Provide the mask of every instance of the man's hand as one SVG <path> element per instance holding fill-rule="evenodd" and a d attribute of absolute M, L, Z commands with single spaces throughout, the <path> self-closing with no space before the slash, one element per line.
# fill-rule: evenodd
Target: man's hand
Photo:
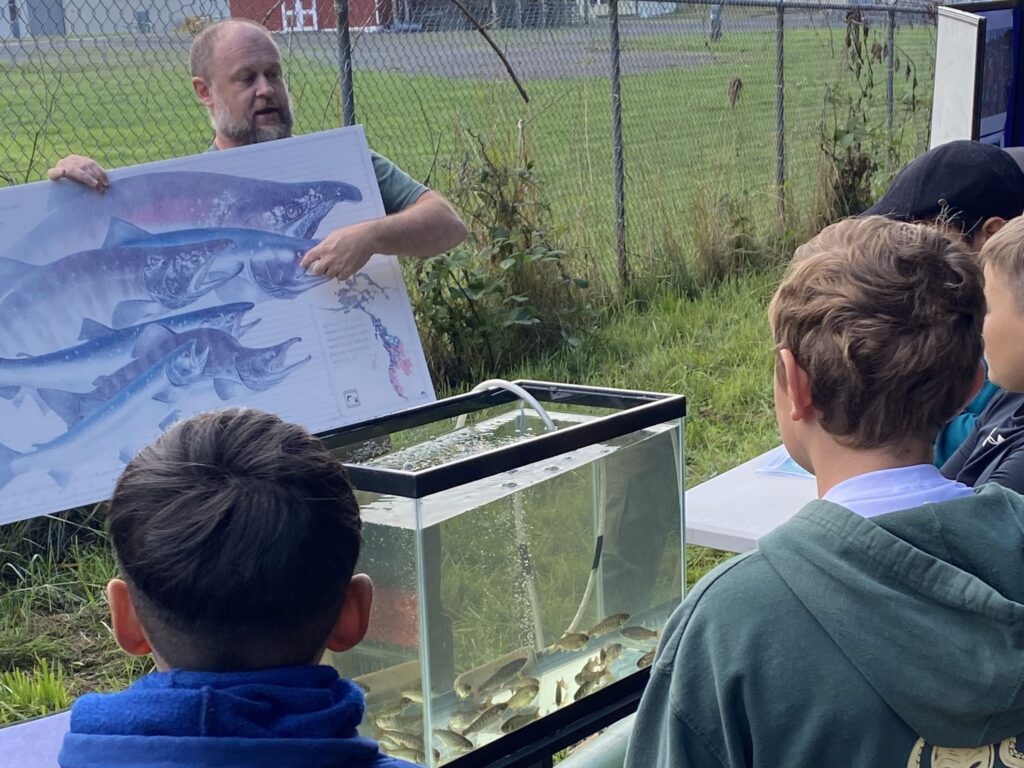
<path fill-rule="evenodd" d="M 467 235 L 467 229 L 451 206 L 440 194 L 428 190 L 411 205 L 398 213 L 341 228 L 330 233 L 302 258 L 301 265 L 310 275 L 325 275 L 342 280 L 349 278 L 363 267 L 374 253 L 391 254 L 416 257 L 430 257 L 450 249 L 464 240 Z"/>
<path fill-rule="evenodd" d="M 374 244 L 374 229 L 378 227 L 381 220 L 372 220 L 340 228 L 332 231 L 316 246 L 306 253 L 301 262 L 301 267 L 310 275 L 331 277 L 341 281 L 350 277 L 363 268 L 375 251 Z"/>
<path fill-rule="evenodd" d="M 72 180 L 100 192 L 104 192 L 109 188 L 110 182 L 104 169 L 93 159 L 83 156 L 72 154 L 62 159 L 52 168 L 47 171 L 48 178 L 55 181 L 64 178 Z"/>

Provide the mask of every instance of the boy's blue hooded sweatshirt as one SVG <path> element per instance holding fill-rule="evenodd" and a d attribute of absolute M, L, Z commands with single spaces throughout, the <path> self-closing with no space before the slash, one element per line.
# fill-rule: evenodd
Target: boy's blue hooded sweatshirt
<path fill-rule="evenodd" d="M 175 670 L 147 675 L 122 692 L 111 694 L 87 694 L 78 699 L 72 708 L 70 728 L 58 759 L 62 768 L 92 768 L 126 766 L 161 768 L 195 767 L 228 768 L 409 768 L 412 764 L 383 755 L 375 741 L 358 736 L 356 729 L 364 714 L 363 692 L 330 667 L 310 665 L 244 672 L 216 673 Z"/>

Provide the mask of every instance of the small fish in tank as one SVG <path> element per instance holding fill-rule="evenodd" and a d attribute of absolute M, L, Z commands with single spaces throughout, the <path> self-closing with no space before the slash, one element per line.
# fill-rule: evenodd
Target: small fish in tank
<path fill-rule="evenodd" d="M 621 628 L 630 617 L 630 613 L 620 612 L 607 617 L 590 629 L 588 634 L 593 637 L 608 634 Z"/>
<path fill-rule="evenodd" d="M 417 712 L 409 715 L 395 714 L 384 716 L 375 716 L 374 721 L 380 730 L 389 730 L 412 731 L 422 730 L 423 720 L 422 712 Z"/>
<path fill-rule="evenodd" d="M 652 630 L 642 626 L 636 625 L 623 627 L 619 630 L 620 634 L 628 639 L 636 641 L 644 641 L 657 638 L 659 634 L 657 630 Z"/>
<path fill-rule="evenodd" d="M 379 740 L 382 744 L 388 744 L 423 751 L 424 742 L 422 736 L 416 733 L 412 733 L 401 731 L 384 730 L 381 734 Z"/>
<path fill-rule="evenodd" d="M 536 720 L 538 716 L 538 712 L 534 711 L 513 715 L 507 719 L 501 724 L 500 729 L 503 734 L 508 734 Z"/>
<path fill-rule="evenodd" d="M 565 651 L 576 651 L 581 649 L 586 646 L 590 638 L 588 634 L 584 632 L 569 632 L 561 636 L 554 644 L 555 648 Z"/>
<path fill-rule="evenodd" d="M 434 729 L 433 734 L 443 745 L 452 749 L 464 751 L 471 750 L 474 746 L 473 742 L 462 734 L 450 729 Z"/>
<path fill-rule="evenodd" d="M 509 706 L 504 703 L 498 703 L 488 708 L 473 721 L 465 730 L 464 735 L 486 729 L 501 720 L 502 715 Z"/>
<path fill-rule="evenodd" d="M 533 652 L 529 649 L 520 649 L 505 657 L 475 668 L 459 675 L 454 681 L 453 690 L 460 699 L 466 699 L 497 691 L 511 683 L 528 671 L 534 661 Z M 505 660 L 511 655 L 511 660 Z"/>
<path fill-rule="evenodd" d="M 588 661 L 574 679 L 577 685 L 582 685 L 587 682 L 596 682 L 611 674 L 609 671 L 606 663 L 599 661 L 598 657 L 594 657 Z"/>
<path fill-rule="evenodd" d="M 646 653 L 637 661 L 636 666 L 639 670 L 651 666 L 657 649 L 652 649 Z"/>
<path fill-rule="evenodd" d="M 507 702 L 509 708 L 514 710 L 528 707 L 537 697 L 540 690 L 540 685 L 532 683 L 518 689 Z"/>
<path fill-rule="evenodd" d="M 592 693 L 602 686 L 599 680 L 592 680 L 585 682 L 579 687 L 574 695 L 574 701 L 578 701 L 588 695 Z"/>
<path fill-rule="evenodd" d="M 600 655 L 602 661 L 609 663 L 613 662 L 618 659 L 621 654 L 623 647 L 621 643 L 613 643 L 601 648 Z"/>
<path fill-rule="evenodd" d="M 423 704 L 423 697 L 422 690 L 418 689 L 409 689 L 401 692 L 401 697 L 409 703 L 419 704 Z"/>

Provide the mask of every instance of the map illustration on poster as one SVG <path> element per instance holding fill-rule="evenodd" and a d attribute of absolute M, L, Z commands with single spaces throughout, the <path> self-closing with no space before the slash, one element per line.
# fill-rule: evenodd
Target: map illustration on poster
<path fill-rule="evenodd" d="M 304 274 L 298 262 L 327 233 L 342 226 L 385 215 L 364 134 L 360 126 L 112 171 L 110 188 L 104 195 L 66 181 L 0 188 L 0 524 L 106 499 L 127 460 L 175 421 L 205 410 L 242 405 L 267 410 L 319 432 L 433 400 L 434 393 L 396 257 L 375 255 L 362 270 L 344 283 Z"/>

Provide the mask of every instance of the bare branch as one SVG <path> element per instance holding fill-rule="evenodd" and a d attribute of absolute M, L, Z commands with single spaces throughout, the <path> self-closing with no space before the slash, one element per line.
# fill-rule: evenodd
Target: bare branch
<path fill-rule="evenodd" d="M 57 83 L 50 95 L 45 114 L 34 135 L 28 162 L 25 173 L 24 184 L 32 180 L 32 170 L 34 166 L 41 137 L 46 128 L 52 120 L 56 100 L 59 92 L 62 79 L 62 71 L 57 71 Z"/>
<path fill-rule="evenodd" d="M 485 29 L 460 0 L 450 0 L 463 14 L 484 38 L 495 52 L 505 67 L 509 75 L 519 92 L 525 102 L 529 103 L 529 97 L 516 75 L 507 59 Z"/>

